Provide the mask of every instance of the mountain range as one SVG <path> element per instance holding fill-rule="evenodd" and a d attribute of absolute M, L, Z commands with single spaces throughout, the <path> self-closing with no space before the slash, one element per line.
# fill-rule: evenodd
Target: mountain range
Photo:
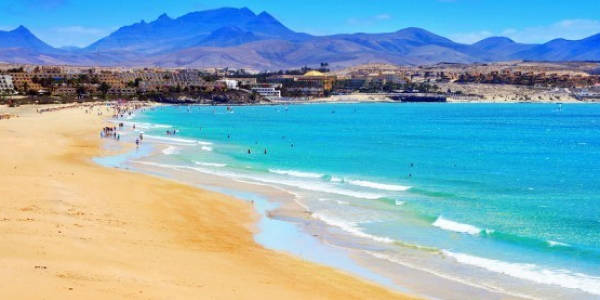
<path fill-rule="evenodd" d="M 260 70 L 274 70 L 314 65 L 327 61 L 333 69 L 365 63 L 382 63 L 420 65 L 444 62 L 465 63 L 513 60 L 556 61 L 579 61 L 600 60 L 600 33 L 581 40 L 556 39 L 543 44 L 522 44 L 505 37 L 491 37 L 472 44 L 458 43 L 420 28 L 406 28 L 395 32 L 373 34 L 363 33 L 317 36 L 293 31 L 266 12 L 256 14 L 247 8 L 223 8 L 189 13 L 175 19 L 164 14 L 151 22 L 142 21 L 119 29 L 84 48 L 55 48 L 40 40 L 22 25 L 11 31 L 0 31 L 0 62 L 44 64 L 151 66 L 174 67 L 219 67 L 250 68 Z"/>

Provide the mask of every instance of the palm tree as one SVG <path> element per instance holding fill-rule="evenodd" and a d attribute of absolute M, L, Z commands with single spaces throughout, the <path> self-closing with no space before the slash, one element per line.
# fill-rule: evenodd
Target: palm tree
<path fill-rule="evenodd" d="M 106 98 L 106 96 L 111 87 L 111 86 L 106 83 L 107 82 L 102 82 L 99 87 L 98 89 L 101 91 L 103 98 Z"/>

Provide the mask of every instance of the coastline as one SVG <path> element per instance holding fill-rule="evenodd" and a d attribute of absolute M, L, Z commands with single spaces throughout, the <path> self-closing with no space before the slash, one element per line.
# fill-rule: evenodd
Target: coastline
<path fill-rule="evenodd" d="M 299 299 L 312 298 L 388 298 L 408 299 L 408 297 L 331 268 L 310 263 L 283 253 L 264 249 L 254 241 L 257 217 L 248 204 L 230 197 L 151 176 L 103 167 L 91 161 L 92 157 L 116 154 L 115 149 L 102 147 L 96 133 L 105 123 L 101 116 L 86 114 L 80 109 L 74 108 L 45 114 L 24 113 L 17 118 L 0 121 L 2 185 L 2 208 L 0 240 L 4 246 L 2 250 L 1 295 L 12 298 L 171 298 L 194 298 L 201 297 L 221 299 L 262 297 Z M 30 289 L 33 282 L 37 289 Z"/>
<path fill-rule="evenodd" d="M 167 179 L 193 186 L 225 194 L 254 203 L 255 210 L 262 215 L 255 232 L 255 240 L 266 248 L 284 252 L 317 263 L 336 268 L 400 292 L 428 299 L 464 299 L 464 295 L 468 294 L 477 299 L 532 299 L 531 297 L 514 292 L 468 282 L 462 279 L 441 274 L 429 268 L 441 262 L 442 254 L 435 251 L 424 255 L 412 245 L 405 245 L 406 249 L 403 253 L 410 259 L 417 258 L 423 265 L 405 262 L 403 258 L 397 261 L 390 257 L 381 257 L 375 252 L 361 250 L 363 246 L 367 249 L 382 250 L 366 244 L 361 238 L 357 238 L 338 228 L 319 219 L 315 219 L 302 203 L 298 202 L 294 193 L 272 185 L 221 176 L 184 167 L 172 169 L 170 165 L 137 160 L 124 165 L 126 169 Z M 490 276 L 485 271 L 475 275 Z M 528 284 L 515 280 L 514 285 Z M 346 245 L 361 245 L 357 249 Z M 270 221 L 278 224 L 268 224 Z"/>
<path fill-rule="evenodd" d="M 555 297 L 568 299 L 571 292 L 564 294 L 558 286 L 537 285 L 542 282 L 518 279 L 523 275 L 516 274 L 516 277 L 500 278 L 498 273 L 484 271 L 479 267 L 468 266 L 463 263 L 447 263 L 455 260 L 456 253 L 442 251 L 436 255 L 444 260 L 425 258 L 410 251 L 415 245 L 403 244 L 398 246 L 409 249 L 401 255 L 393 252 L 381 251 L 380 245 L 365 242 L 364 238 L 368 239 L 379 238 L 378 236 L 368 236 L 358 228 L 350 228 L 345 224 L 311 215 L 310 208 L 301 204 L 304 200 L 286 196 L 269 197 L 264 186 L 270 186 L 297 196 L 294 189 L 287 185 L 282 186 L 270 180 L 264 180 L 246 176 L 229 171 L 223 172 L 225 164 L 217 166 L 199 163 L 187 165 L 178 159 L 178 151 L 170 152 L 171 145 L 188 146 L 180 144 L 184 141 L 188 142 L 193 140 L 177 138 L 172 139 L 163 138 L 149 141 L 158 149 L 156 159 L 141 159 L 145 164 L 132 163 L 136 171 L 168 178 L 209 189 L 219 186 L 229 191 L 242 191 L 235 197 L 249 201 L 255 195 L 263 195 L 270 200 L 281 205 L 281 209 L 271 209 L 269 219 L 283 220 L 297 225 L 305 235 L 315 236 L 333 252 L 348 254 L 348 248 L 362 250 L 375 246 L 375 251 L 354 251 L 350 251 L 353 259 L 357 264 L 377 273 L 393 281 L 400 290 L 409 294 L 435 298 L 452 299 L 463 299 L 466 289 L 470 295 L 478 295 L 487 299 L 528 298 L 534 295 L 544 297 Z M 212 140 L 197 140 L 200 145 L 211 144 L 211 149 L 205 151 L 212 151 Z M 162 127 L 172 123 L 157 120 L 154 125 Z M 300 256 L 288 247 L 285 251 Z M 153 124 L 144 123 L 142 130 Z M 216 160 L 216 162 L 225 162 L 229 165 L 229 161 Z M 259 187 L 249 185 L 256 182 Z M 242 195 L 243 191 L 253 195 Z M 224 146 L 216 143 L 217 148 Z M 498 287 L 498 281 L 504 283 Z M 137 121 L 148 121 L 143 118 Z M 364 274 L 356 274 L 365 278 Z M 579 295 L 583 299 L 588 296 Z M 461 275 L 456 277 L 448 274 Z"/>

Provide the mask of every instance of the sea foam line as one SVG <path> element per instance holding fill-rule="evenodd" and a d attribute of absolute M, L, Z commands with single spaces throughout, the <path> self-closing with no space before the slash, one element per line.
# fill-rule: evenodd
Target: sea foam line
<path fill-rule="evenodd" d="M 466 264 L 482 268 L 487 270 L 538 283 L 560 286 L 564 288 L 578 289 L 596 295 L 600 295 L 600 277 L 591 276 L 586 274 L 576 273 L 566 270 L 554 270 L 541 268 L 533 264 L 513 263 L 479 257 L 460 253 L 456 253 L 445 250 L 442 251 L 446 256 L 451 257 L 460 263 Z"/>
<path fill-rule="evenodd" d="M 384 195 L 375 193 L 360 191 L 356 191 L 340 188 L 329 184 L 316 182 L 311 182 L 299 180 L 273 179 L 265 177 L 260 177 L 251 177 L 248 179 L 257 180 L 263 182 L 275 184 L 279 184 L 302 189 L 310 191 L 314 191 L 341 195 L 372 200 L 378 199 L 384 197 Z"/>
<path fill-rule="evenodd" d="M 386 184 L 368 181 L 362 180 L 347 180 L 346 182 L 353 185 L 370 188 L 382 190 L 393 191 L 405 191 L 411 188 L 410 186 L 406 186 L 390 184 Z"/>
<path fill-rule="evenodd" d="M 481 229 L 472 225 L 460 223 L 445 219 L 442 217 L 440 215 L 432 225 L 436 227 L 440 228 L 444 230 L 473 235 L 477 235 L 481 233 Z"/>
<path fill-rule="evenodd" d="M 186 166 L 168 165 L 152 163 L 152 165 L 169 168 L 182 169 L 191 169 L 199 172 L 221 176 L 229 177 L 237 180 L 244 179 L 272 184 L 283 185 L 310 191 L 325 192 L 323 193 L 337 194 L 357 198 L 373 200 L 384 197 L 384 195 L 376 193 L 361 191 L 355 191 L 341 188 L 322 182 L 311 182 L 300 180 L 291 180 L 283 178 L 271 178 L 264 176 L 257 176 L 237 174 L 229 172 L 218 171 L 192 167 L 190 166 Z M 146 162 L 136 161 L 143 164 L 151 165 Z"/>
<path fill-rule="evenodd" d="M 547 244 L 551 247 L 570 247 L 570 245 L 566 243 L 551 240 L 547 240 Z"/>
<path fill-rule="evenodd" d="M 122 121 L 118 119 L 111 121 L 114 123 L 123 123 L 123 125 L 127 127 L 131 127 L 135 124 L 136 128 L 147 129 L 172 128 L 172 126 L 171 125 L 161 124 L 150 123 L 140 122 L 126 121 Z"/>
<path fill-rule="evenodd" d="M 269 169 L 268 171 L 272 173 L 283 175 L 294 176 L 292 177 L 309 178 L 320 178 L 324 176 L 323 174 L 307 172 L 298 171 L 294 170 L 272 169 Z"/>
<path fill-rule="evenodd" d="M 330 216 L 326 216 L 323 214 L 318 212 L 312 214 L 312 217 L 317 219 L 331 226 L 337 227 L 341 229 L 346 232 L 359 237 L 366 238 L 379 242 L 383 243 L 390 244 L 394 243 L 394 240 L 388 237 L 383 237 L 370 234 L 363 231 L 358 228 L 355 223 L 350 222 L 342 220 L 338 218 Z"/>
<path fill-rule="evenodd" d="M 416 270 L 425 272 L 441 278 L 445 279 L 470 286 L 494 292 L 501 292 L 513 296 L 520 298 L 529 299 L 538 299 L 527 295 L 526 295 L 505 290 L 497 287 L 493 287 L 486 285 L 477 284 L 471 281 L 451 276 L 426 268 L 419 266 L 403 261 L 397 259 L 391 256 L 382 253 L 378 253 L 373 251 L 369 251 L 365 250 L 364 252 L 376 258 L 388 261 L 402 266 Z"/>
<path fill-rule="evenodd" d="M 196 165 L 212 167 L 220 167 L 218 168 L 226 167 L 227 165 L 223 163 L 214 163 L 204 162 L 194 161 L 194 162 Z"/>
<path fill-rule="evenodd" d="M 179 148 L 171 145 L 161 151 L 163 154 L 167 155 L 171 155 L 179 153 Z"/>
<path fill-rule="evenodd" d="M 161 143 L 171 144 L 175 144 L 180 145 L 180 144 L 187 145 L 212 145 L 212 143 L 208 142 L 191 139 L 179 138 L 150 135 L 146 135 L 143 137 L 150 140 L 154 140 Z"/>

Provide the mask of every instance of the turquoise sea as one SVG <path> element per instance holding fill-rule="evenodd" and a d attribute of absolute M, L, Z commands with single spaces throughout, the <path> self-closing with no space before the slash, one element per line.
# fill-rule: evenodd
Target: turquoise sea
<path fill-rule="evenodd" d="M 223 106 L 166 106 L 140 112 L 126 122 L 144 133 L 144 143 L 160 143 L 161 164 L 168 166 L 186 166 L 200 172 L 280 187 L 293 193 L 301 205 L 311 212 L 311 217 L 349 235 L 373 245 L 368 251 L 379 258 L 394 258 L 394 246 L 439 253 L 456 264 L 538 285 L 578 292 L 590 298 L 600 297 L 600 105 L 572 104 L 369 104 L 344 104 L 314 104 L 281 106 L 244 106 L 228 108 Z M 166 130 L 177 130 L 176 136 L 166 135 Z"/>

